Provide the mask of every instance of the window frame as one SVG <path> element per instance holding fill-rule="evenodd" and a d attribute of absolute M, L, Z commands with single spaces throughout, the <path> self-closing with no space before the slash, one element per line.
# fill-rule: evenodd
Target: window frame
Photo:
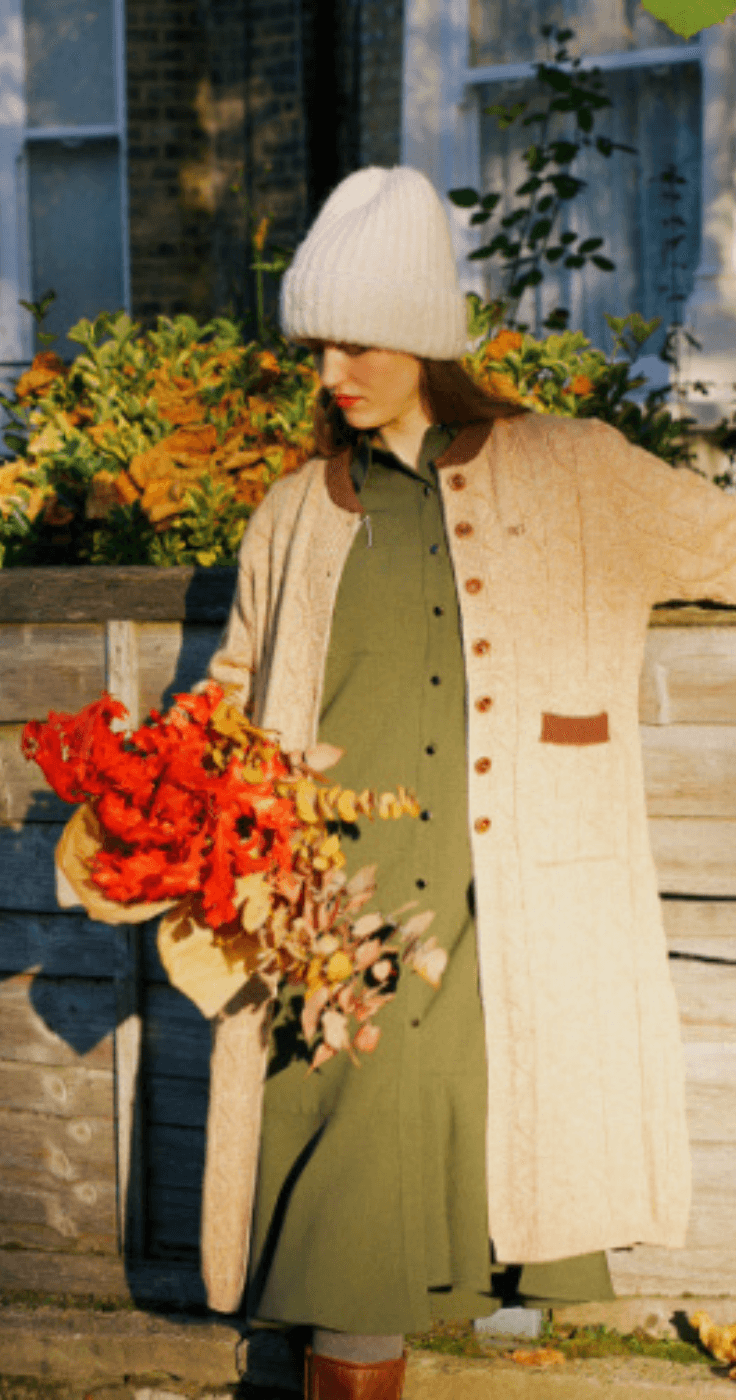
<path fill-rule="evenodd" d="M 445 201 L 448 190 L 466 185 L 478 188 L 481 183 L 480 128 L 480 88 L 511 80 L 534 78 L 536 63 L 526 62 L 474 66 L 469 63 L 470 35 L 470 0 L 406 0 L 401 162 L 425 171 Z M 688 44 L 608 52 L 580 61 L 582 71 L 598 68 L 604 72 L 697 62 L 703 70 L 703 50 L 699 35 Z M 477 263 L 468 263 L 467 254 L 480 244 L 481 232 L 469 225 L 468 216 L 447 201 L 461 284 L 466 291 L 484 292 L 483 275 Z"/>
<path fill-rule="evenodd" d="M 23 0 L 0 0 L 0 28 L 2 55 L 3 90 L 0 99 L 0 372 L 3 377 L 27 364 L 34 354 L 32 318 L 17 302 L 32 299 L 28 175 L 28 151 L 36 143 L 80 144 L 89 142 L 115 140 L 118 148 L 122 261 L 121 270 L 124 310 L 131 312 L 127 136 L 125 26 L 125 0 L 111 0 L 113 24 L 113 69 L 115 122 L 107 124 L 29 126 L 27 122 Z"/>

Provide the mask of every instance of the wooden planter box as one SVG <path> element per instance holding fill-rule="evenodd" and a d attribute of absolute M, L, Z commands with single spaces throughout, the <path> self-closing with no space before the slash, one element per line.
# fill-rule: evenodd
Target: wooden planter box
<path fill-rule="evenodd" d="M 140 715 L 201 678 L 217 643 L 235 585 L 233 569 L 75 568 L 0 571 L 0 1287 L 132 1296 L 189 1303 L 203 1300 L 197 1247 L 208 1075 L 209 1027 L 193 1006 L 169 986 L 157 959 L 152 927 L 114 930 L 55 907 L 52 852 L 70 810 L 48 790 L 36 766 L 25 763 L 17 747 L 23 722 L 53 709 L 76 710 L 108 688 Z M 643 1248 L 611 1254 L 615 1285 L 620 1293 L 736 1294 L 736 920 L 736 612 L 672 608 L 653 614 L 641 687 L 642 742 L 652 837 L 685 1041 L 695 1176 L 695 1202 L 687 1249 L 677 1252 Z"/>

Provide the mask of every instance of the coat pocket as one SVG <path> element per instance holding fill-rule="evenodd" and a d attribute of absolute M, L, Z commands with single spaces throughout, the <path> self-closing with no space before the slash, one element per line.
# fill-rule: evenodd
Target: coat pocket
<path fill-rule="evenodd" d="M 620 820 L 616 790 L 616 746 L 610 742 L 607 713 L 589 716 L 543 715 L 540 738 L 535 755 L 535 810 L 533 822 L 533 858 L 540 864 L 612 858 L 617 852 L 617 824 Z"/>

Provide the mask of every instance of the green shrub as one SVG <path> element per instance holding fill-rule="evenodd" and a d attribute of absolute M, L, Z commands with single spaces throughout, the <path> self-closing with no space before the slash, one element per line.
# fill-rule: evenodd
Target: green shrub
<path fill-rule="evenodd" d="M 308 352 L 275 336 L 269 346 L 243 341 L 237 324 L 222 318 L 202 327 L 189 317 L 161 318 L 155 331 L 143 332 L 122 313 L 80 322 L 69 335 L 82 349 L 69 367 L 48 349 L 40 353 L 3 404 L 11 420 L 4 436 L 15 457 L 0 468 L 0 562 L 6 566 L 50 564 L 221 564 L 233 561 L 248 518 L 275 479 L 297 469 L 312 453 L 312 410 L 319 382 Z M 464 361 L 472 374 L 494 393 L 521 402 L 537 412 L 603 419 L 674 466 L 690 461 L 685 430 L 688 420 L 676 421 L 663 404 L 664 391 L 651 392 L 641 405 L 627 397 L 645 381 L 631 376 L 631 365 L 656 324 L 634 316 L 609 320 L 617 343 L 612 357 L 592 347 L 581 333 L 565 331 L 539 340 L 515 330 L 497 329 L 497 309 L 470 297 L 470 329 L 477 342 Z"/>

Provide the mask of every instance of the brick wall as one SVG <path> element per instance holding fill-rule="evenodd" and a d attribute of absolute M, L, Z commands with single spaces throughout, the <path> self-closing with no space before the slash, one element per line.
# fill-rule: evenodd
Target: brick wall
<path fill-rule="evenodd" d="M 299 0 L 127 0 L 130 229 L 133 315 L 150 323 L 158 315 L 186 311 L 203 320 L 214 314 L 242 315 L 252 303 L 249 233 L 264 213 L 272 215 L 275 241 L 294 244 L 305 223 L 305 162 L 300 70 Z"/>
<path fill-rule="evenodd" d="M 253 306 L 250 235 L 261 216 L 270 215 L 272 241 L 294 247 L 330 188 L 354 168 L 369 164 L 393 165 L 399 160 L 400 134 L 403 0 L 127 0 L 130 229 L 133 314 L 144 322 L 185 311 L 202 320 L 214 314 L 245 315 Z"/>
<path fill-rule="evenodd" d="M 403 34 L 403 0 L 361 0 L 360 164 L 390 166 L 400 161 Z"/>

